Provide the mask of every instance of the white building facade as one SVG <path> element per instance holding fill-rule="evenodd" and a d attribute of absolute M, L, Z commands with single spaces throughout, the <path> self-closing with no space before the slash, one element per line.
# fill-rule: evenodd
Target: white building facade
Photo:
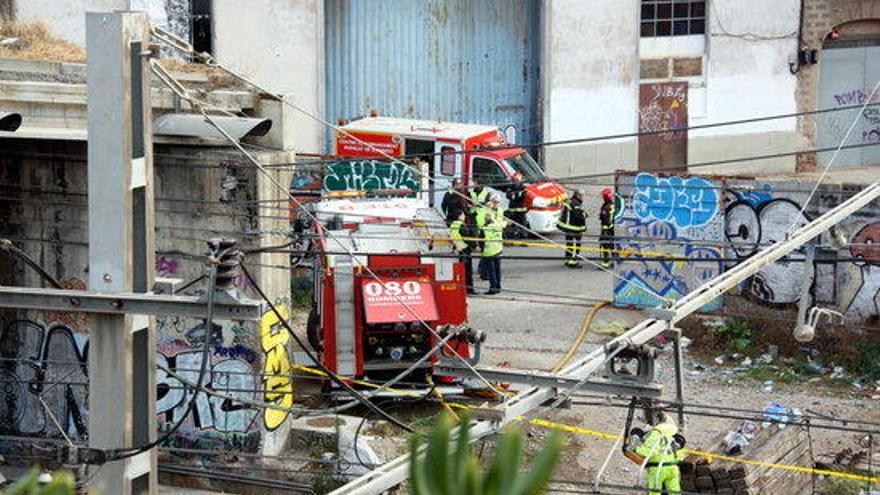
<path fill-rule="evenodd" d="M 801 47 L 801 0 L 495 0 L 491 1 L 389 0 L 248 0 L 71 0 L 60 4 L 53 0 L 14 0 L 18 19 L 44 19 L 65 37 L 77 42 L 83 39 L 82 13 L 90 10 L 132 7 L 149 11 L 156 23 L 203 41 L 219 59 L 276 92 L 283 93 L 301 110 L 284 117 L 294 130 L 291 145 L 301 152 L 327 153 L 332 130 L 325 124 L 364 115 L 375 109 L 387 115 L 493 124 L 507 129 L 520 144 L 588 140 L 543 148 L 539 153 L 549 174 L 557 176 L 593 174 L 617 170 L 679 170 L 688 163 L 693 173 L 756 174 L 794 172 L 796 167 L 794 152 L 816 145 L 815 130 L 804 129 L 794 117 L 672 133 L 636 136 L 639 131 L 697 126 L 805 111 L 795 63 Z M 716 166 L 699 166 L 706 162 L 783 153 L 789 156 Z M 595 138 L 622 134 L 631 136 L 599 140 Z M 382 15 L 366 15 L 378 8 Z"/>

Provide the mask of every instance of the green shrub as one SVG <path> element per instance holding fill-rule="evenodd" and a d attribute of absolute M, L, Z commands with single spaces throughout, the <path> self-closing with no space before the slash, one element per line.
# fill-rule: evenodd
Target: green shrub
<path fill-rule="evenodd" d="M 842 353 L 832 356 L 837 362 L 853 375 L 864 378 L 870 381 L 880 380 L 880 359 L 876 356 L 880 356 L 880 339 L 876 337 L 852 344 L 854 348 L 848 353 Z"/>
<path fill-rule="evenodd" d="M 725 341 L 725 348 L 730 352 L 736 352 L 745 354 L 753 349 L 753 339 L 754 337 L 752 328 L 744 320 L 734 319 L 728 321 L 716 330 Z"/>
<path fill-rule="evenodd" d="M 520 468 L 523 454 L 522 432 L 511 428 L 506 429 L 496 449 L 495 457 L 485 474 L 470 449 L 469 418 L 462 419 L 454 450 L 450 449 L 451 433 L 456 424 L 449 415 L 443 414 L 429 439 L 425 455 L 421 459 L 415 455 L 422 443 L 420 437 L 414 435 L 411 444 L 411 461 L 410 470 L 413 495 L 537 495 L 543 493 L 553 474 L 562 448 L 561 434 L 554 432 L 534 461 L 531 471 L 523 473 Z"/>
<path fill-rule="evenodd" d="M 58 472 L 54 473 L 52 482 L 46 485 L 41 485 L 38 481 L 39 471 L 33 469 L 26 477 L 15 483 L 2 493 L 4 495 L 75 495 L 75 479 L 72 474 L 65 472 Z"/>
<path fill-rule="evenodd" d="M 829 480 L 827 484 L 825 493 L 829 495 L 860 495 L 865 484 L 855 480 L 849 479 L 834 478 Z"/>

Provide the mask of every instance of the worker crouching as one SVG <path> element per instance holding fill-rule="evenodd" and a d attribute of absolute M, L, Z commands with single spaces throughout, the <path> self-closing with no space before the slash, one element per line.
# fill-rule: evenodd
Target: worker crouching
<path fill-rule="evenodd" d="M 679 466 L 684 457 L 679 450 L 684 447 L 685 441 L 673 419 L 664 412 L 658 412 L 658 422 L 645 433 L 639 429 L 635 428 L 630 431 L 624 451 L 625 455 L 632 460 L 645 467 L 646 471 L 646 483 L 651 495 L 659 495 L 663 492 L 676 493 L 681 491 L 681 478 Z"/>

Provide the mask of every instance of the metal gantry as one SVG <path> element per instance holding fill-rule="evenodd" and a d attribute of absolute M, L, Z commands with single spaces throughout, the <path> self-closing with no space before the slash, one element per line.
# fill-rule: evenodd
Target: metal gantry
<path fill-rule="evenodd" d="M 537 373 L 507 371 L 503 378 L 510 381 L 520 378 L 523 383 L 540 384 L 525 389 L 495 408 L 498 412 L 493 419 L 475 420 L 471 430 L 471 440 L 475 441 L 498 432 L 504 425 L 533 411 L 562 393 L 568 395 L 577 390 L 560 390 L 560 386 L 576 382 L 585 387 L 593 382 L 586 380 L 601 368 L 620 346 L 642 345 L 665 331 L 675 331 L 674 325 L 724 293 L 795 250 L 799 249 L 847 217 L 880 197 L 880 183 L 874 183 L 805 226 L 791 233 L 786 240 L 772 245 L 704 284 L 676 301 L 667 308 L 657 308 L 649 311 L 650 318 L 643 321 L 626 332 L 563 369 L 557 376 L 560 382 L 553 382 L 556 378 Z M 334 491 L 329 495 L 377 495 L 407 480 L 410 455 L 406 453 Z M 467 370 L 455 369 L 456 374 L 467 375 Z M 680 364 L 680 347 L 675 351 Z M 415 454 L 424 455 L 424 447 Z"/>

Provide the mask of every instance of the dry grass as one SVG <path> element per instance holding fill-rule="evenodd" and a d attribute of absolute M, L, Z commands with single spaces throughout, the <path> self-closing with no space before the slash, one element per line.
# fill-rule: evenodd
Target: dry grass
<path fill-rule="evenodd" d="M 57 37 L 43 21 L 21 22 L 0 22 L 0 38 L 20 38 L 19 42 L 6 46 L 0 46 L 0 58 L 5 58 L 73 62 L 86 62 L 85 48 Z"/>

